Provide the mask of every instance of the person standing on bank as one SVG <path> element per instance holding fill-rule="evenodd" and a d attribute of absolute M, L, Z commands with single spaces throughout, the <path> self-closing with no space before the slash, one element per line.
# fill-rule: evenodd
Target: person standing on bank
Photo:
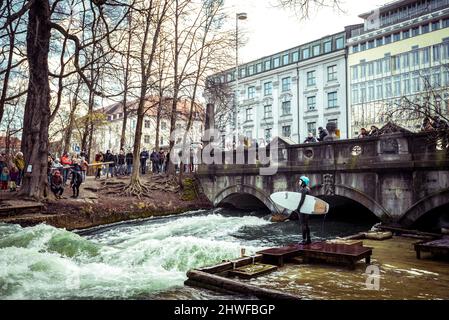
<path fill-rule="evenodd" d="M 301 224 L 302 235 L 302 239 L 303 239 L 301 244 L 310 244 L 311 242 L 309 223 L 309 215 L 302 213 L 301 212 L 301 208 L 304 203 L 306 196 L 306 195 L 310 194 L 310 190 L 309 185 L 310 181 L 308 177 L 302 175 L 299 179 L 299 187 L 298 192 L 301 193 L 301 198 L 297 211 L 299 215 L 299 219 Z"/>

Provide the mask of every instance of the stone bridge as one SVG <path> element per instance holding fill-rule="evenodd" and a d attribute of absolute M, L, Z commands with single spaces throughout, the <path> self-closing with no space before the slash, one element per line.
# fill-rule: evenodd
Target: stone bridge
<path fill-rule="evenodd" d="M 242 209 L 249 209 L 263 205 L 274 213 L 281 210 L 270 200 L 269 195 L 274 192 L 289 190 L 295 190 L 295 183 L 301 175 L 310 176 L 312 195 L 326 199 L 332 204 L 345 199 L 357 202 L 369 210 L 383 222 L 399 224 L 406 227 L 411 225 L 421 217 L 435 209 L 449 205 L 449 153 L 447 145 L 443 146 L 441 139 L 432 138 L 427 134 L 393 133 L 370 138 L 331 141 L 309 144 L 291 144 L 282 138 L 277 138 L 277 150 L 273 146 L 271 152 L 278 152 L 278 169 L 275 175 L 260 175 L 261 165 L 245 152 L 245 164 L 226 164 L 225 159 L 236 158 L 235 152 L 220 152 L 224 164 L 199 165 L 198 175 L 205 193 L 214 205 L 229 204 Z"/>

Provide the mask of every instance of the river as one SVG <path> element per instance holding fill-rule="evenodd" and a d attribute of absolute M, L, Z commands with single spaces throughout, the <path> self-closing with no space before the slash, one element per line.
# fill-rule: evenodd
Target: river
<path fill-rule="evenodd" d="M 71 232 L 45 225 L 23 228 L 17 225 L 0 224 L 0 299 L 222 299 L 235 298 L 207 291 L 183 286 L 187 271 L 192 268 L 209 265 L 239 256 L 241 248 L 245 248 L 247 254 L 265 248 L 298 242 L 300 238 L 298 221 L 290 221 L 282 223 L 270 223 L 269 215 L 259 212 L 243 212 L 226 209 L 214 209 L 205 211 L 190 212 L 182 215 L 126 222 L 78 232 Z M 349 222 L 326 220 L 320 217 L 311 220 L 312 237 L 316 240 L 348 235 L 369 229 L 372 225 L 372 221 Z"/>

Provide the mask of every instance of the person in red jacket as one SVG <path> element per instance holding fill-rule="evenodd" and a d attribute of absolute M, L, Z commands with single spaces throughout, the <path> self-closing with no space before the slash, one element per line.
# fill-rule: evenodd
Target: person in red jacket
<path fill-rule="evenodd" d="M 64 153 L 60 160 L 61 164 L 63 167 L 63 182 L 65 186 L 66 184 L 69 176 L 70 170 L 70 168 L 72 164 L 72 162 L 68 154 L 66 153 Z"/>

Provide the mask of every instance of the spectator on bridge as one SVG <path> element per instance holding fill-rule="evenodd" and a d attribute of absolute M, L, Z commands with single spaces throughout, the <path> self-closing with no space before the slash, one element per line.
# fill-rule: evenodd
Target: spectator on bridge
<path fill-rule="evenodd" d="M 126 163 L 126 173 L 127 175 L 131 175 L 133 166 L 133 154 L 131 148 L 126 155 L 125 157 Z"/>
<path fill-rule="evenodd" d="M 317 141 L 318 140 L 314 137 L 313 133 L 309 132 L 308 135 L 309 136 L 305 139 L 304 143 L 316 143 Z"/>
<path fill-rule="evenodd" d="M 437 130 L 445 130 L 449 129 L 448 123 L 442 119 L 438 116 L 435 116 L 434 119 L 434 128 Z"/>
<path fill-rule="evenodd" d="M 369 136 L 369 135 L 368 131 L 364 128 L 361 128 L 361 131 L 358 137 L 359 138 L 365 138 Z"/>
<path fill-rule="evenodd" d="M 53 193 L 57 199 L 60 199 L 61 198 L 64 191 L 64 185 L 63 180 L 61 176 L 61 174 L 59 170 L 56 170 L 52 175 L 50 183 L 50 188 Z"/>
<path fill-rule="evenodd" d="M 112 178 L 114 176 L 114 172 L 115 164 L 114 157 L 113 153 L 109 150 L 108 149 L 106 153 L 104 156 L 104 162 L 108 163 L 108 169 L 106 173 L 106 178 L 108 178 L 110 174 Z"/>
<path fill-rule="evenodd" d="M 19 186 L 21 185 L 24 174 L 25 166 L 25 162 L 24 157 L 22 152 L 18 152 L 14 158 L 13 162 L 16 167 L 18 168 L 19 172 L 19 176 L 17 184 Z"/>
<path fill-rule="evenodd" d="M 149 157 L 149 154 L 145 147 L 143 150 L 140 154 L 140 158 L 141 172 L 142 175 L 146 174 L 146 171 L 147 161 Z"/>
<path fill-rule="evenodd" d="M 159 163 L 160 159 L 159 157 L 159 153 L 156 152 L 156 150 L 153 150 L 150 156 L 150 158 L 152 165 L 152 172 L 155 173 L 159 173 Z"/>
<path fill-rule="evenodd" d="M 423 131 L 432 131 L 436 128 L 434 128 L 432 119 L 428 118 L 430 117 L 426 117 L 423 119 L 423 123 L 421 129 Z"/>
<path fill-rule="evenodd" d="M 324 127 L 320 127 L 318 128 L 319 134 L 318 141 L 322 142 L 323 140 L 324 142 L 325 137 L 328 136 L 329 133 L 328 133 L 327 129 L 322 128 Z"/>
<path fill-rule="evenodd" d="M 371 128 L 371 132 L 370 130 L 369 136 L 378 136 L 379 134 L 379 130 L 376 126 L 372 125 Z"/>

